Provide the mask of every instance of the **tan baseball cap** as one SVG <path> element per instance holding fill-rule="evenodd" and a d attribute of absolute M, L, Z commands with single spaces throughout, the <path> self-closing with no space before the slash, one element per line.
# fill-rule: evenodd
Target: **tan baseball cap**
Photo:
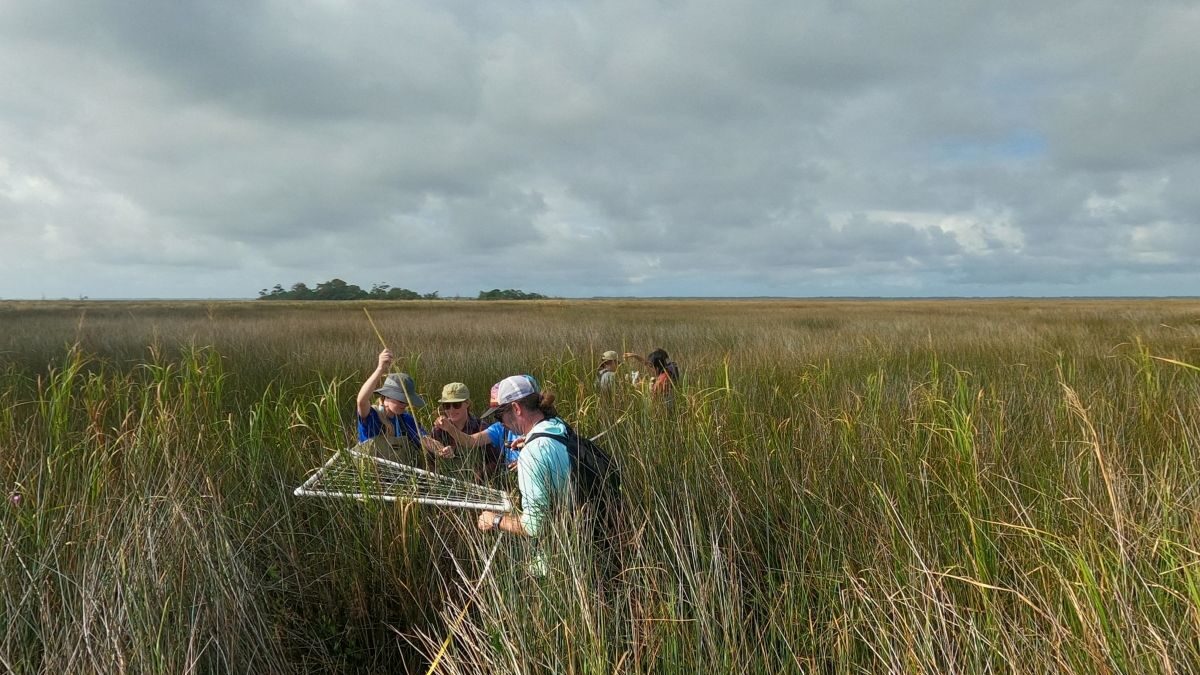
<path fill-rule="evenodd" d="M 619 356 L 616 351 L 610 350 L 604 352 L 601 356 L 601 363 L 611 361 L 615 362 L 619 361 Z"/>
<path fill-rule="evenodd" d="M 452 382 L 444 386 L 438 403 L 450 403 L 466 401 L 470 398 L 469 388 L 464 383 L 458 382 Z"/>

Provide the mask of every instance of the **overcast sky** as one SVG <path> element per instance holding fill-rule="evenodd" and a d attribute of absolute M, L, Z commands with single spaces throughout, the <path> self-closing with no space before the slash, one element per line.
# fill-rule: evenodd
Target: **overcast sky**
<path fill-rule="evenodd" d="M 564 296 L 789 296 L 1200 295 L 1200 5 L 1163 0 L 855 1 L 517 1 L 35 2 L 0 0 L 0 298 L 255 297 L 260 289 L 339 278 L 366 288 L 378 282 L 448 296 L 506 287 Z"/>

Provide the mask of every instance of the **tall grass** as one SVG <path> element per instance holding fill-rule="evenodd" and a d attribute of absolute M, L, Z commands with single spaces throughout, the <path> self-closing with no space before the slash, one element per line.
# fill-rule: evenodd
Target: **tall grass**
<path fill-rule="evenodd" d="M 544 578 L 529 574 L 530 543 L 506 538 L 476 595 L 469 592 L 495 540 L 474 530 L 471 515 L 429 507 L 295 499 L 290 490 L 331 451 L 350 442 L 352 399 L 380 347 L 359 306 L 249 303 L 8 303 L 0 305 L 0 484 L 8 498 L 1 510 L 0 667 L 13 671 L 196 672 L 421 671 L 451 636 L 439 672 L 1192 672 L 1200 669 L 1200 460 L 1200 371 L 1200 304 L 1193 301 L 1035 301 L 831 302 L 719 302 L 371 303 L 371 315 L 424 394 L 457 379 L 481 396 L 501 375 L 530 371 L 559 394 L 560 410 L 586 433 L 610 430 L 603 441 L 621 460 L 630 534 L 618 560 L 586 544 L 568 523 L 539 543 L 551 564 Z M 606 348 L 644 352 L 665 346 L 684 368 L 686 380 L 671 410 L 632 388 L 604 401 L 593 390 L 595 357 Z"/>

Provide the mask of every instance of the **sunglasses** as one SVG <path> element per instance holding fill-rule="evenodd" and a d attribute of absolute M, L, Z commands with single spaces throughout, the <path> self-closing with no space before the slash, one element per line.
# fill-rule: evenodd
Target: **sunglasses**
<path fill-rule="evenodd" d="M 491 417 L 496 420 L 501 420 L 505 414 L 511 410 L 512 405 L 506 405 L 499 408 L 495 411 Z"/>
<path fill-rule="evenodd" d="M 439 409 L 442 410 L 454 409 L 455 410 L 459 409 L 467 403 L 464 401 L 457 402 L 439 403 Z"/>

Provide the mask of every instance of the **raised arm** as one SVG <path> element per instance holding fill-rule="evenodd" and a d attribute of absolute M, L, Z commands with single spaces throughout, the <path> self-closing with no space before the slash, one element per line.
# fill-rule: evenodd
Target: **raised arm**
<path fill-rule="evenodd" d="M 631 352 L 627 352 L 622 355 L 625 360 L 634 362 L 641 368 L 648 369 L 652 371 L 653 369 L 648 361 L 644 357 L 639 354 Z"/>
<path fill-rule="evenodd" d="M 385 348 L 378 356 L 378 363 L 376 368 L 363 384 L 358 393 L 356 404 L 356 410 L 359 418 L 364 418 L 368 415 L 374 390 L 379 386 L 380 379 L 386 374 L 393 361 L 393 356 L 390 350 Z"/>

